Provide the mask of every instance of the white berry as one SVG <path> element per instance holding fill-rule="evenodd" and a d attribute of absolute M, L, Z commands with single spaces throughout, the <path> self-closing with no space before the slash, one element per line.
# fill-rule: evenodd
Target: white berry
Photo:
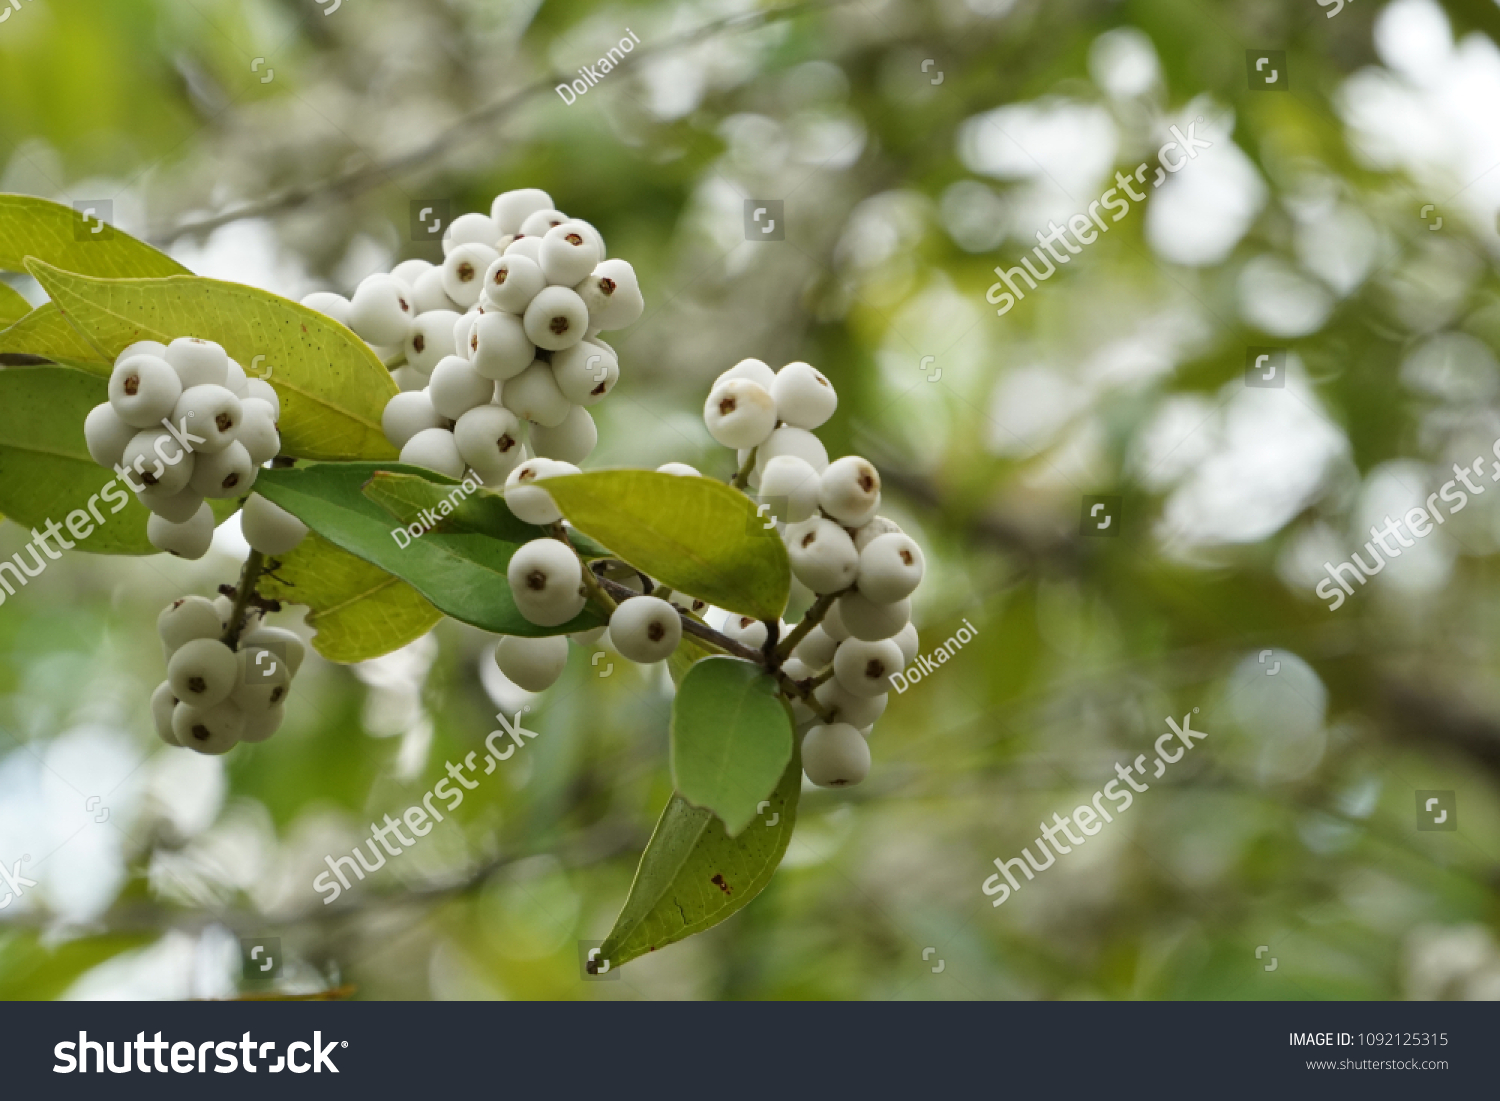
<path fill-rule="evenodd" d="M 444 310 L 434 310 L 418 316 L 414 321 L 405 342 L 405 349 L 408 365 L 428 376 L 439 361 L 448 356 L 456 354 L 454 327 L 460 315 L 455 312 Z"/>
<path fill-rule="evenodd" d="M 181 429 L 202 440 L 191 444 L 196 452 L 212 453 L 224 450 L 234 441 L 243 416 L 240 399 L 222 385 L 204 384 L 185 389 L 174 408 L 171 418 Z"/>
<path fill-rule="evenodd" d="M 547 286 L 535 297 L 526 309 L 523 322 L 526 334 L 537 347 L 553 351 L 558 351 L 572 346 L 583 340 L 589 327 L 588 311 L 583 301 L 575 291 L 566 286 Z"/>
<path fill-rule="evenodd" d="M 398 345 L 405 342 L 416 314 L 412 289 L 400 280 L 388 274 L 378 273 L 365 278 L 352 296 L 347 326 L 368 343 L 375 345 Z"/>
<path fill-rule="evenodd" d="M 110 403 L 118 417 L 127 424 L 137 428 L 147 428 L 157 425 L 172 412 L 182 392 L 181 379 L 166 360 L 151 356 L 137 355 L 120 363 L 112 372 L 108 389 Z"/>
<path fill-rule="evenodd" d="M 425 468 L 458 479 L 462 479 L 466 465 L 459 452 L 452 432 L 442 428 L 430 428 L 418 432 L 400 449 L 400 462 Z"/>
<path fill-rule="evenodd" d="M 768 505 L 770 514 L 785 523 L 799 523 L 812 517 L 818 510 L 820 491 L 820 476 L 806 461 L 794 455 L 779 455 L 767 463 L 761 477 L 757 495 L 760 501 Z"/>
<path fill-rule="evenodd" d="M 754 448 L 765 442 L 776 427 L 776 408 L 769 392 L 756 383 L 743 379 L 731 379 L 715 384 L 704 405 L 704 419 L 710 435 L 723 446 L 739 449 Z"/>
<path fill-rule="evenodd" d="M 860 554 L 858 590 L 876 604 L 889 604 L 909 596 L 916 590 L 924 575 L 925 563 L 922 551 L 915 541 L 905 534 L 890 533 L 871 540 Z"/>
<path fill-rule="evenodd" d="M 256 480 L 259 468 L 254 464 L 248 451 L 237 439 L 221 452 L 196 455 L 188 486 L 193 492 L 206 498 L 217 499 L 228 499 L 242 496 L 248 492 Z"/>
<path fill-rule="evenodd" d="M 408 441 L 420 431 L 443 427 L 443 419 L 434 408 L 428 394 L 423 390 L 398 394 L 388 402 L 382 415 L 382 427 L 386 437 L 393 447 L 404 448 Z"/>
<path fill-rule="evenodd" d="M 681 618 L 676 608 L 666 601 L 650 596 L 639 596 L 623 601 L 612 614 L 610 621 L 610 638 L 616 649 L 629 660 L 645 664 L 664 660 L 674 652 L 681 640 L 682 632 Z"/>
<path fill-rule="evenodd" d="M 526 307 L 548 283 L 540 265 L 523 255 L 517 253 L 501 256 L 487 270 L 482 300 L 493 308 L 518 316 L 524 314 Z"/>
<path fill-rule="evenodd" d="M 243 713 L 243 725 L 240 736 L 240 742 L 255 744 L 267 740 L 275 734 L 283 724 L 285 715 L 285 704 L 278 704 L 262 711 L 247 711 Z"/>
<path fill-rule="evenodd" d="M 756 453 L 756 463 L 750 484 L 757 486 L 767 464 L 774 458 L 781 455 L 793 455 L 803 459 L 821 475 L 829 465 L 826 450 L 820 440 L 811 431 L 791 426 L 783 426 L 776 429 L 765 442 L 760 445 Z M 748 456 L 747 452 L 739 457 L 741 466 Z"/>
<path fill-rule="evenodd" d="M 197 517 L 204 504 L 203 498 L 188 488 L 174 494 L 160 493 L 147 487 L 138 496 L 139 501 L 157 517 L 172 525 L 186 524 Z M 153 541 L 160 549 L 166 549 Z"/>
<path fill-rule="evenodd" d="M 566 221 L 552 228 L 543 235 L 540 266 L 549 284 L 565 286 L 571 288 L 589 276 L 603 258 L 597 243 L 582 225 L 574 221 Z"/>
<path fill-rule="evenodd" d="M 550 427 L 538 424 L 533 427 L 530 434 L 531 444 L 537 455 L 576 465 L 586 460 L 597 444 L 598 432 L 593 419 L 586 409 L 579 405 L 573 405 L 561 425 Z"/>
<path fill-rule="evenodd" d="M 541 236 L 517 236 L 505 249 L 503 255 L 510 256 L 521 256 L 540 266 Z"/>
<path fill-rule="evenodd" d="M 125 448 L 137 433 L 137 429 L 121 420 L 110 402 L 105 402 L 93 408 L 87 416 L 84 425 L 85 442 L 90 455 L 100 466 L 111 469 L 121 461 Z"/>
<path fill-rule="evenodd" d="M 416 317 L 438 311 L 459 314 L 464 309 L 447 294 L 444 281 L 444 270 L 440 267 L 434 267 L 420 274 L 411 288 Z"/>
<path fill-rule="evenodd" d="M 505 635 L 500 640 L 495 652 L 495 660 L 502 673 L 517 686 L 529 692 L 541 692 L 552 686 L 564 671 L 568 656 L 567 636 L 554 636 L 537 639 Z"/>
<path fill-rule="evenodd" d="M 167 430 L 158 428 L 138 432 L 126 447 L 122 456 L 122 465 L 137 472 L 137 479 L 150 490 L 163 496 L 174 495 L 187 487 L 194 471 L 196 460 L 205 456 L 190 456 Z"/>
<path fill-rule="evenodd" d="M 731 379 L 739 378 L 754 382 L 771 393 L 775 384 L 776 374 L 768 365 L 759 359 L 747 358 L 722 373 L 716 380 L 715 384 Z"/>
<path fill-rule="evenodd" d="M 501 406 L 481 405 L 469 411 L 458 419 L 453 430 L 454 442 L 463 461 L 489 486 L 501 485 L 522 459 L 524 451 L 521 441 L 521 423 L 515 415 Z"/>
<path fill-rule="evenodd" d="M 425 274 L 433 269 L 434 265 L 428 261 L 416 257 L 399 263 L 392 269 L 390 274 L 410 288 L 414 288 L 418 280 Z"/>
<path fill-rule="evenodd" d="M 245 396 L 244 400 L 253 399 L 260 400 L 271 406 L 274 420 L 279 422 L 281 414 L 281 407 L 280 396 L 270 383 L 258 378 L 251 378 L 246 381 L 244 389 Z"/>
<path fill-rule="evenodd" d="M 587 309 L 590 327 L 599 330 L 615 330 L 627 327 L 639 319 L 644 311 L 644 300 L 633 268 L 625 259 L 605 259 L 583 280 L 574 287 Z"/>
<path fill-rule="evenodd" d="M 572 347 L 553 354 L 551 368 L 559 389 L 566 399 L 576 405 L 592 406 L 602 400 L 617 384 L 620 374 L 617 359 L 611 351 L 593 341 L 584 341 Z"/>
<path fill-rule="evenodd" d="M 549 427 L 558 427 L 567 417 L 572 406 L 559 388 L 550 365 L 540 360 L 535 360 L 527 369 L 502 384 L 501 403 L 521 418 Z"/>
<path fill-rule="evenodd" d="M 809 430 L 817 429 L 831 418 L 837 407 L 837 394 L 828 379 L 806 362 L 793 362 L 783 367 L 776 375 L 771 390 L 780 420 L 787 424 Z"/>
<path fill-rule="evenodd" d="M 500 254 L 495 248 L 480 244 L 465 244 L 454 247 L 448 254 L 442 267 L 443 287 L 449 298 L 466 310 L 477 303 L 484 288 L 484 276 Z"/>
<path fill-rule="evenodd" d="M 868 744 L 857 728 L 846 723 L 836 723 L 832 725 L 817 724 L 810 728 L 802 742 L 802 761 L 805 774 L 816 785 L 822 787 L 842 787 L 857 785 L 867 776 L 871 765 L 871 756 Z"/>
<path fill-rule="evenodd" d="M 154 691 L 151 698 L 151 707 L 154 725 L 158 735 L 165 744 L 173 746 L 179 745 L 172 724 L 173 714 L 178 702 L 173 693 L 169 682 L 162 682 Z"/>
<path fill-rule="evenodd" d="M 856 550 L 862 552 L 869 543 L 883 535 L 894 533 L 901 533 L 902 529 L 894 521 L 882 516 L 876 516 L 855 530 L 853 534 Z"/>
<path fill-rule="evenodd" d="M 524 237 L 543 238 L 551 229 L 568 221 L 567 215 L 558 209 L 536 209 L 524 219 L 516 233 Z"/>
<path fill-rule="evenodd" d="M 557 627 L 573 619 L 584 609 L 586 599 L 582 591 L 581 564 L 572 550 L 558 539 L 540 538 L 523 545 L 513 555 L 507 569 L 507 577 L 517 609 L 529 621 L 542 627 Z"/>
<path fill-rule="evenodd" d="M 195 639 L 185 643 L 175 651 L 168 663 L 168 680 L 177 699 L 196 707 L 210 707 L 227 699 L 237 684 L 239 664 L 234 651 L 217 639 Z"/>
<path fill-rule="evenodd" d="M 184 337 L 172 341 L 161 355 L 175 370 L 185 391 L 193 387 L 203 385 L 225 386 L 228 378 L 228 355 L 219 344 L 191 337 Z"/>
<path fill-rule="evenodd" d="M 550 195 L 543 190 L 531 188 L 508 191 L 497 196 L 492 203 L 490 215 L 502 235 L 513 235 L 519 232 L 522 225 L 529 216 L 538 210 L 551 210 L 555 205 Z"/>
<path fill-rule="evenodd" d="M 814 693 L 814 697 L 837 722 L 844 722 L 861 729 L 874 723 L 885 712 L 890 697 L 887 692 L 874 696 L 860 696 L 850 692 L 835 678 L 824 683 Z"/>
<path fill-rule="evenodd" d="M 445 357 L 434 367 L 427 390 L 432 406 L 439 415 L 454 421 L 473 408 L 489 403 L 494 397 L 494 382 L 480 373 L 467 361 L 456 356 Z"/>
<path fill-rule="evenodd" d="M 245 632 L 240 639 L 243 647 L 254 646 L 281 654 L 291 677 L 296 677 L 305 657 L 305 647 L 302 641 L 295 633 L 283 628 L 267 626 L 259 626 L 253 630 Z"/>
<path fill-rule="evenodd" d="M 491 380 L 509 380 L 525 371 L 535 359 L 536 352 L 520 318 L 510 312 L 496 311 L 485 313 L 477 317 L 469 332 L 467 350 L 468 358 L 478 372 Z"/>
<path fill-rule="evenodd" d="M 489 216 L 477 213 L 469 213 L 454 219 L 445 233 L 442 243 L 445 255 L 451 255 L 453 250 L 464 245 L 475 244 L 493 248 L 503 234 L 494 220 Z"/>
<path fill-rule="evenodd" d="M 288 553 L 301 543 L 308 531 L 306 525 L 292 515 L 259 494 L 251 494 L 241 511 L 241 527 L 243 536 L 253 549 L 272 557 Z"/>
<path fill-rule="evenodd" d="M 894 638 L 910 621 L 910 599 L 884 603 L 874 602 L 862 593 L 857 591 L 843 594 L 839 601 L 839 617 L 851 638 L 869 641 Z"/>
<path fill-rule="evenodd" d="M 904 666 L 909 665 L 917 658 L 919 651 L 919 638 L 917 630 L 913 623 L 909 622 L 892 639 L 902 650 Z"/>
<path fill-rule="evenodd" d="M 840 644 L 833 660 L 834 673 L 840 685 L 853 694 L 870 698 L 890 691 L 889 676 L 905 667 L 901 647 L 889 639 L 874 642 L 851 639 Z"/>
<path fill-rule="evenodd" d="M 281 661 L 274 649 L 247 644 L 243 642 L 237 656 L 240 668 L 237 683 L 229 698 L 248 715 L 262 713 L 282 704 L 289 693 L 292 679 L 289 667 Z"/>
<path fill-rule="evenodd" d="M 812 628 L 793 650 L 793 656 L 804 662 L 807 666 L 816 671 L 826 668 L 832 661 L 839 643 L 826 632 L 820 623 Z"/>
<path fill-rule="evenodd" d="M 222 755 L 234 747 L 240 740 L 245 724 L 245 713 L 237 706 L 227 701 L 206 708 L 181 701 L 174 710 L 172 728 L 179 745 L 207 755 Z"/>
<path fill-rule="evenodd" d="M 873 517 L 881 502 L 881 479 L 875 466 L 859 456 L 846 456 L 832 463 L 821 473 L 820 504 L 825 513 L 848 526 L 861 526 Z"/>
<path fill-rule="evenodd" d="M 677 462 L 669 462 L 657 468 L 657 472 L 678 476 L 701 477 L 701 473 L 695 468 L 688 464 Z"/>
<path fill-rule="evenodd" d="M 191 595 L 176 600 L 161 612 L 157 621 L 157 629 L 168 658 L 178 649 L 187 642 L 199 639 L 218 638 L 222 631 L 219 617 L 212 601 L 202 596 Z"/>
<path fill-rule="evenodd" d="M 821 517 L 814 517 L 801 523 L 788 526 L 785 532 L 787 551 L 793 574 L 814 592 L 821 594 L 839 592 L 849 587 L 857 577 L 858 557 L 850 537 L 837 523 Z"/>
<path fill-rule="evenodd" d="M 577 467 L 565 462 L 543 457 L 527 460 L 515 468 L 506 478 L 504 495 L 510 511 L 524 522 L 544 526 L 561 521 L 562 514 L 549 494 L 535 483 L 547 478 L 579 472 Z"/>

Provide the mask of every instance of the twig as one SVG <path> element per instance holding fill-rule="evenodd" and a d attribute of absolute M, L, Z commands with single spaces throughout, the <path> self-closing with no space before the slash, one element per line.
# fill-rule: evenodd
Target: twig
<path fill-rule="evenodd" d="M 243 629 L 246 612 L 256 596 L 255 590 L 260 576 L 264 572 L 266 560 L 261 552 L 252 550 L 246 561 L 237 587 L 233 611 L 223 641 L 232 650 L 237 650 L 241 633 Z"/>
<path fill-rule="evenodd" d="M 708 627 L 679 608 L 678 610 L 684 633 L 693 635 L 732 655 L 763 666 L 761 653 Z M 610 596 L 622 601 L 642 595 L 615 581 L 601 577 L 597 581 Z"/>
<path fill-rule="evenodd" d="M 733 488 L 743 490 L 747 488 L 750 476 L 754 468 L 758 451 L 758 447 L 751 449 L 744 464 L 737 473 L 730 483 Z"/>
<path fill-rule="evenodd" d="M 834 593 L 820 596 L 796 627 L 778 647 L 777 656 L 781 661 L 785 661 L 796 647 L 823 619 L 840 594 Z"/>

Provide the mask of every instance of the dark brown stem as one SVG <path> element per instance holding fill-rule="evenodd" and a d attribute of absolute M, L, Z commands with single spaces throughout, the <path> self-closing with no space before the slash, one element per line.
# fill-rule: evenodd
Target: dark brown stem
<path fill-rule="evenodd" d="M 711 644 L 724 652 L 759 665 L 765 664 L 761 653 L 708 627 L 679 608 L 678 610 L 684 633 L 692 635 Z M 597 582 L 609 596 L 621 601 L 642 595 L 615 581 L 600 577 Z"/>
<path fill-rule="evenodd" d="M 785 661 L 791 654 L 793 649 L 820 623 L 840 594 L 835 593 L 820 596 L 796 627 L 778 647 L 777 654 L 780 661 Z"/>
<path fill-rule="evenodd" d="M 266 566 L 265 556 L 261 552 L 252 550 L 246 561 L 236 590 L 235 601 L 228 628 L 223 639 L 224 643 L 232 650 L 238 650 L 239 639 L 245 624 L 245 616 L 248 609 L 255 601 L 257 583 Z"/>

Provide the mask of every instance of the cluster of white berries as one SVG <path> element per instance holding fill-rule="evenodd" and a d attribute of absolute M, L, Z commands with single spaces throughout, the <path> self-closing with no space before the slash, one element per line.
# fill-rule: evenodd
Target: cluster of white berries
<path fill-rule="evenodd" d="M 775 518 L 785 544 L 794 577 L 819 597 L 832 598 L 821 621 L 805 634 L 781 669 L 793 682 L 824 678 L 813 696 L 834 721 L 824 724 L 802 700 L 791 701 L 803 740 L 803 766 L 808 779 L 822 787 L 859 784 L 872 763 L 866 738 L 888 703 L 889 678 L 916 658 L 919 646 L 909 600 L 923 578 L 925 562 L 921 548 L 892 521 L 879 515 L 882 479 L 873 464 L 855 455 L 831 461 L 815 433 L 837 410 L 837 394 L 825 376 L 806 363 L 794 362 L 775 372 L 762 361 L 748 358 L 718 377 L 706 402 L 704 416 L 709 432 L 721 445 L 737 449 L 741 469 L 755 457 L 747 479 L 764 511 Z M 766 624 L 732 616 L 723 632 L 751 646 L 764 645 Z"/>
<path fill-rule="evenodd" d="M 607 259 L 603 238 L 591 224 L 564 215 L 545 191 L 524 188 L 497 196 L 488 215 L 471 213 L 454 220 L 443 242 L 446 259 L 440 266 L 414 259 L 363 280 L 350 300 L 326 292 L 307 297 L 303 303 L 349 326 L 390 366 L 401 391 L 385 409 L 382 429 L 403 460 L 460 479 L 470 469 L 484 485 L 500 486 L 528 458 L 554 461 L 573 473 L 597 444 L 597 430 L 588 410 L 611 391 L 620 377 L 617 355 L 597 334 L 629 326 L 642 315 L 644 304 L 632 266 L 622 259 Z"/>
<path fill-rule="evenodd" d="M 147 525 L 147 537 L 154 547 L 186 559 L 200 559 L 210 547 L 215 526 L 214 514 L 205 500 L 249 497 L 260 467 L 280 453 L 280 399 L 268 382 L 251 377 L 216 343 L 184 336 L 167 345 L 152 341 L 137 342 L 124 350 L 116 360 L 109 383 L 109 400 L 90 411 L 83 427 L 90 456 L 103 467 L 114 470 L 152 513 Z M 299 521 L 259 497 L 250 496 L 243 522 L 247 539 L 288 550 L 307 532 Z"/>
<path fill-rule="evenodd" d="M 165 743 L 212 755 L 224 754 L 240 742 L 261 742 L 274 735 L 283 722 L 285 700 L 305 655 L 303 644 L 293 632 L 261 624 L 259 609 L 249 610 L 235 650 L 227 643 L 235 604 L 226 595 L 213 600 L 198 596 L 185 596 L 167 607 L 157 619 L 167 664 L 168 677 L 153 693 L 151 704 L 157 732 Z"/>

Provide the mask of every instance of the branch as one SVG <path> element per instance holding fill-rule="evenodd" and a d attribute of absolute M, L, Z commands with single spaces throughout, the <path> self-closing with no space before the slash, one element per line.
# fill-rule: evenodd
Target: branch
<path fill-rule="evenodd" d="M 764 663 L 761 653 L 710 628 L 705 624 L 693 618 L 683 610 L 678 608 L 684 633 L 692 635 L 715 646 L 725 652 L 759 665 Z M 627 600 L 642 594 L 608 578 L 598 577 L 598 583 L 608 595 L 619 601 Z"/>
<path fill-rule="evenodd" d="M 790 656 L 797 645 L 801 643 L 814 627 L 819 625 L 840 594 L 833 593 L 821 595 L 804 616 L 797 626 L 780 645 L 777 651 L 778 656 L 783 662 Z"/>
<path fill-rule="evenodd" d="M 293 187 L 276 196 L 208 218 L 150 232 L 147 239 L 160 245 L 186 234 L 205 234 L 237 221 L 288 212 L 318 200 L 347 200 L 387 179 L 417 168 L 430 170 L 448 159 L 467 131 L 478 130 L 500 120 L 534 96 L 550 92 L 557 84 L 571 79 L 574 74 L 554 73 L 538 78 L 461 117 L 421 145 L 401 155 L 358 168 L 327 181 Z M 652 46 L 645 46 L 628 56 L 632 63 L 698 43 L 723 32 L 756 29 L 811 11 L 832 10 L 853 0 L 807 0 L 771 10 L 741 13 L 710 22 L 698 28 Z"/>
<path fill-rule="evenodd" d="M 261 552 L 252 550 L 246 561 L 236 590 L 235 603 L 223 641 L 232 650 L 238 650 L 239 639 L 245 624 L 245 615 L 256 595 L 256 587 L 261 574 L 265 571 L 266 559 Z"/>

